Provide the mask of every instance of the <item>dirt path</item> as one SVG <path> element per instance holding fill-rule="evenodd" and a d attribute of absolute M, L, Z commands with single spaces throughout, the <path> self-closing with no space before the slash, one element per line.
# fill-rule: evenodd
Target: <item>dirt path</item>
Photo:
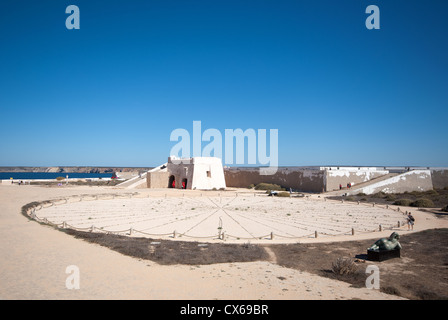
<path fill-rule="evenodd" d="M 277 258 L 275 253 L 270 247 L 264 246 L 265 251 L 268 253 L 269 257 L 269 262 L 274 263 L 272 264 L 277 264 Z"/>

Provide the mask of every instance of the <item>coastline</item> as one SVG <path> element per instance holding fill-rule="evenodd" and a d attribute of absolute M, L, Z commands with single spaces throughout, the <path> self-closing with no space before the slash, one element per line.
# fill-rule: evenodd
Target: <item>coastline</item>
<path fill-rule="evenodd" d="M 153 168 L 151 167 L 118 167 L 108 166 L 104 167 L 88 166 L 43 166 L 44 167 L 36 166 L 0 166 L 0 172 L 35 172 L 58 173 L 103 173 L 126 172 L 147 171 Z"/>

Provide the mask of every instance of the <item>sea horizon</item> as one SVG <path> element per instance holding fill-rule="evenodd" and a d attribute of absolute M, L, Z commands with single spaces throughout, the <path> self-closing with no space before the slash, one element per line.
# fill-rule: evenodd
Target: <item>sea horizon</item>
<path fill-rule="evenodd" d="M 111 178 L 113 175 L 113 173 L 89 173 L 67 172 L 0 172 L 0 180 L 51 180 L 60 177 L 66 178 L 68 175 L 68 178 L 76 178 L 80 179 L 87 178 Z"/>

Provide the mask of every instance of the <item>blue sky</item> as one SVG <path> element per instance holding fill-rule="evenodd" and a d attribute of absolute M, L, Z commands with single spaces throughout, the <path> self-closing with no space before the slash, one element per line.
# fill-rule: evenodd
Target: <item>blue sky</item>
<path fill-rule="evenodd" d="M 379 165 L 448 166 L 447 130 L 448 102 L 448 1 L 349 0 L 329 1 L 318 0 L 176 1 L 25 1 L 5 0 L 0 5 L 0 166 L 154 166 L 165 162 L 175 142 L 170 142 L 170 133 L 177 128 L 192 130 L 193 120 L 202 121 L 202 129 L 215 128 L 224 133 L 224 129 L 279 129 L 279 165 Z M 381 30 L 367 30 L 365 8 L 372 3 L 380 8 Z M 80 8 L 80 30 L 67 30 L 65 8 L 72 3 Z"/>

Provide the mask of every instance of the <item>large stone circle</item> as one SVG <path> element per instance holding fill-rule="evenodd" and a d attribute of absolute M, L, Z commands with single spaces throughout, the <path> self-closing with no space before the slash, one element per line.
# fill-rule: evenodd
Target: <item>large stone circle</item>
<path fill-rule="evenodd" d="M 372 205 L 302 198 L 279 198 L 262 195 L 252 196 L 237 195 L 233 196 L 191 196 L 131 198 L 100 199 L 92 201 L 81 201 L 70 198 L 67 203 L 43 208 L 36 212 L 39 219 L 46 219 L 53 224 L 63 224 L 72 229 L 89 230 L 93 227 L 94 232 L 113 232 L 136 236 L 143 236 L 153 238 L 173 238 L 175 230 L 177 239 L 199 241 L 212 241 L 218 239 L 218 234 L 224 234 L 226 240 L 269 240 L 272 232 L 276 240 L 291 240 L 315 236 L 316 230 L 320 236 L 331 236 L 351 233 L 352 227 L 357 232 L 370 232 L 378 230 L 380 224 L 385 228 L 397 226 L 398 221 L 403 221 L 403 213 Z"/>

